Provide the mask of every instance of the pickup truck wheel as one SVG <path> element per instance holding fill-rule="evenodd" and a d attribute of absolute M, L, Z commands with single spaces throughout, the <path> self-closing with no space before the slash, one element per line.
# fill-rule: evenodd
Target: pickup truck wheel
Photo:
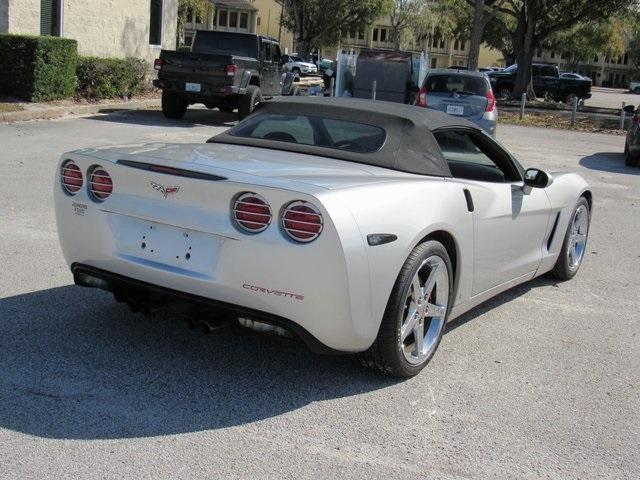
<path fill-rule="evenodd" d="M 169 119 L 181 119 L 185 114 L 188 107 L 187 103 L 182 100 L 178 95 L 167 91 L 163 91 L 162 94 L 161 104 L 162 106 L 162 111 L 165 117 Z"/>
<path fill-rule="evenodd" d="M 498 98 L 504 100 L 508 99 L 510 98 L 512 89 L 508 87 L 499 87 L 498 92 Z"/>
<path fill-rule="evenodd" d="M 572 105 L 575 98 L 576 100 L 577 96 L 573 93 L 569 93 L 565 98 L 565 103 L 569 105 Z"/>
<path fill-rule="evenodd" d="M 362 356 L 362 364 L 394 376 L 407 378 L 418 374 L 428 363 L 437 349 L 443 335 L 445 324 L 452 302 L 453 268 L 447 251 L 441 243 L 431 240 L 418 245 L 408 257 L 399 274 L 389 299 L 377 337 L 373 345 Z"/>
<path fill-rule="evenodd" d="M 253 85 L 249 85 L 245 94 L 240 97 L 238 109 L 238 114 L 239 120 L 242 120 L 252 113 L 257 105 L 262 101 L 262 95 L 260 90 L 258 86 Z"/>

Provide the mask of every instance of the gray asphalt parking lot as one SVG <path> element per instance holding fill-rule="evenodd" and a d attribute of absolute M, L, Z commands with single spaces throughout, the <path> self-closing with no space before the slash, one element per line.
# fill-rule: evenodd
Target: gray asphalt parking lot
<path fill-rule="evenodd" d="M 61 152 L 87 146 L 147 142 L 201 142 L 227 126 L 234 116 L 199 110 L 189 112 L 183 122 L 166 122 L 157 110 L 58 120 L 0 125 L 0 365 L 0 478 L 431 478 L 640 478 L 640 304 L 637 293 L 640 264 L 640 170 L 624 167 L 622 137 L 500 125 L 498 136 L 525 165 L 581 172 L 594 188 L 595 209 L 585 263 L 574 281 L 558 284 L 545 277 L 507 292 L 452 322 L 434 359 L 422 374 L 408 381 L 392 380 L 361 368 L 344 357 L 316 357 L 297 344 L 271 337 L 204 336 L 167 317 L 148 319 L 132 313 L 103 292 L 75 287 L 58 247 L 52 203 L 55 165 Z"/>

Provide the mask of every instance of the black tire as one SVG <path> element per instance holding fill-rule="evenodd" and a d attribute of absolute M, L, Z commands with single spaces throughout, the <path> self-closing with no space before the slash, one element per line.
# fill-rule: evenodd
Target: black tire
<path fill-rule="evenodd" d="M 631 167 L 636 167 L 640 166 L 640 156 L 632 154 L 626 143 L 625 144 L 625 148 L 624 152 L 625 160 L 625 165 Z"/>
<path fill-rule="evenodd" d="M 258 86 L 253 85 L 249 85 L 245 94 L 240 97 L 238 109 L 238 116 L 239 120 L 242 120 L 252 113 L 257 105 L 262 101 L 262 95 L 260 90 Z"/>
<path fill-rule="evenodd" d="M 580 197 L 573 210 L 569 224 L 565 233 L 564 239 L 560 253 L 555 265 L 551 273 L 553 277 L 561 281 L 566 281 L 572 279 L 577 273 L 584 259 L 584 252 L 577 267 L 572 268 L 569 262 L 568 247 L 571 240 L 572 227 L 574 223 L 574 219 L 577 211 L 580 207 L 585 207 L 587 214 L 587 230 L 584 247 L 586 251 L 586 243 L 588 239 L 588 234 L 591 220 L 589 204 L 585 197 Z"/>
<path fill-rule="evenodd" d="M 511 97 L 512 87 L 508 85 L 502 85 L 497 88 L 498 99 L 507 100 Z"/>
<path fill-rule="evenodd" d="M 163 90 L 161 102 L 163 115 L 167 118 L 177 120 L 183 118 L 189 105 L 177 94 Z"/>
<path fill-rule="evenodd" d="M 418 245 L 411 253 L 405 262 L 397 278 L 386 308 L 377 337 L 372 346 L 365 352 L 360 355 L 361 363 L 365 366 L 378 370 L 383 373 L 403 378 L 407 378 L 417 375 L 428 363 L 437 349 L 442 337 L 453 299 L 453 268 L 447 251 L 442 244 L 434 240 L 430 240 Z M 426 358 L 420 364 L 412 364 L 405 357 L 401 336 L 401 329 L 407 300 L 407 296 L 410 291 L 412 280 L 426 259 L 431 257 L 439 257 L 446 265 L 448 280 L 448 297 L 446 313 L 442 327 L 438 334 L 434 346 Z"/>

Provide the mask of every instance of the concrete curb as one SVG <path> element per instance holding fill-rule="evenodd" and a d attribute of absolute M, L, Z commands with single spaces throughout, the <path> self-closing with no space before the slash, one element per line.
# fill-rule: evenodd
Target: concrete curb
<path fill-rule="evenodd" d="M 39 110 L 25 110 L 21 111 L 0 113 L 0 122 L 9 123 L 36 120 L 44 120 L 58 118 L 70 115 L 84 115 L 115 111 L 137 110 L 160 106 L 160 99 L 151 99 L 136 101 L 98 104 L 92 105 L 76 105 L 59 107 L 55 107 Z"/>

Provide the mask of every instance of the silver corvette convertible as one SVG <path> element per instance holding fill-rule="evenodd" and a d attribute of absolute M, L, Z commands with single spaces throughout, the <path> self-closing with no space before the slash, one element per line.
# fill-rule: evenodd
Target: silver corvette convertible
<path fill-rule="evenodd" d="M 61 248 L 78 285 L 105 289 L 143 314 L 166 308 L 210 330 L 226 325 L 298 337 L 314 351 L 360 353 L 363 364 L 403 378 L 417 374 L 429 361 L 439 345 L 446 322 L 512 286 L 549 272 L 561 281 L 574 277 L 584 257 L 593 198 L 587 183 L 576 174 L 525 170 L 506 149 L 469 121 L 410 106 L 358 100 L 287 97 L 261 104 L 253 115 L 204 144 L 155 144 L 85 149 L 63 154 L 55 176 L 55 206 Z"/>

